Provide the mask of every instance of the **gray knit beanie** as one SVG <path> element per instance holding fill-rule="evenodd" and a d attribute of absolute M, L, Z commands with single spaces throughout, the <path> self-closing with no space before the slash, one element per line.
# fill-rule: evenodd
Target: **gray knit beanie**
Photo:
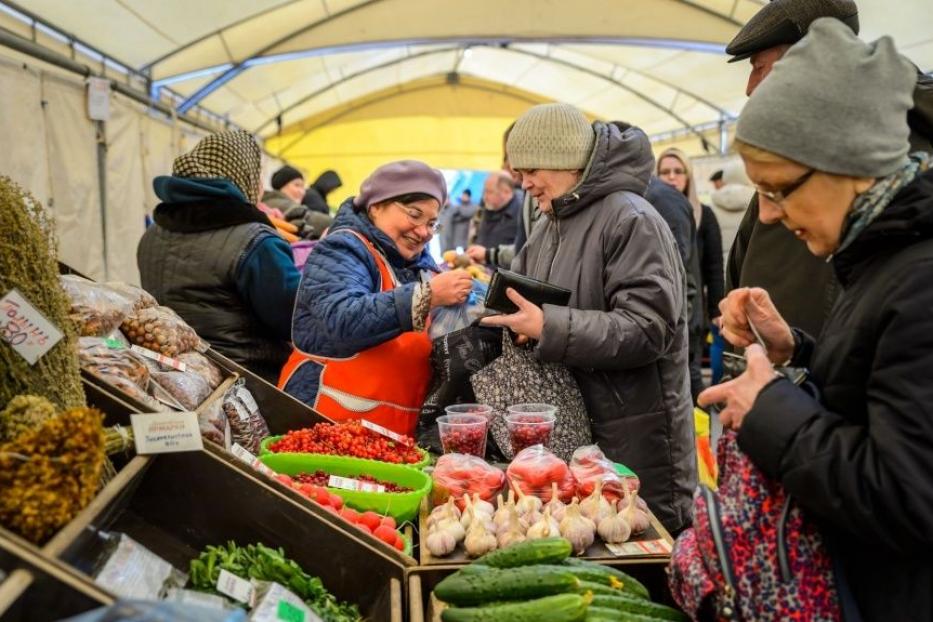
<path fill-rule="evenodd" d="M 506 147 L 510 166 L 514 169 L 580 170 L 586 168 L 595 140 L 595 133 L 590 123 L 581 111 L 570 104 L 554 103 L 534 106 L 522 115 L 515 123 L 509 135 Z"/>
<path fill-rule="evenodd" d="M 822 18 L 813 22 L 807 35 L 787 52 L 749 99 L 737 124 L 736 136 L 738 140 L 824 172 L 857 177 L 882 177 L 892 173 L 906 162 L 909 148 L 907 114 L 912 107 L 916 73 L 911 63 L 898 54 L 890 37 L 883 37 L 870 44 L 859 40 L 848 26 L 833 18 Z"/>

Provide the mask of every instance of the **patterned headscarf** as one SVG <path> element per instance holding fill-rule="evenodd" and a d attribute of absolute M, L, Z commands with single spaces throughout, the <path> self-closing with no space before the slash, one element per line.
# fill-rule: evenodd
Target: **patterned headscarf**
<path fill-rule="evenodd" d="M 173 164 L 173 175 L 178 177 L 193 178 L 224 178 L 233 182 L 245 196 L 248 202 L 255 205 L 258 199 L 261 165 L 261 149 L 251 134 L 243 130 L 232 130 L 209 135 L 202 139 L 190 152 L 176 158 Z"/>

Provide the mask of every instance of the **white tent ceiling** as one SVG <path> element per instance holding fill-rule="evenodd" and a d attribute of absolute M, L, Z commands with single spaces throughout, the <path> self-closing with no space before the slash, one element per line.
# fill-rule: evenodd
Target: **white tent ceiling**
<path fill-rule="evenodd" d="M 321 0 L 85 0 L 27 0 L 17 6 L 50 23 L 190 99 L 182 107 L 196 103 L 266 137 L 284 126 L 383 90 L 424 78 L 454 72 L 526 91 L 545 98 L 571 102 L 597 117 L 628 120 L 655 134 L 732 118 L 742 110 L 747 63 L 726 64 L 723 46 L 762 5 L 764 0 Z M 862 37 L 867 40 L 892 34 L 900 50 L 926 71 L 933 69 L 933 0 L 859 0 Z M 14 18 L 0 14 L 0 26 Z"/>

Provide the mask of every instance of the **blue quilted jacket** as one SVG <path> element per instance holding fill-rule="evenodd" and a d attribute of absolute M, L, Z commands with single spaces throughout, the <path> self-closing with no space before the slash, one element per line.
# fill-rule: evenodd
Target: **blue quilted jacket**
<path fill-rule="evenodd" d="M 296 298 L 292 327 L 292 338 L 295 346 L 304 353 L 337 358 L 348 357 L 392 339 L 412 329 L 412 295 L 422 270 L 437 271 L 437 266 L 426 248 L 414 261 L 407 261 L 400 255 L 394 242 L 374 225 L 366 216 L 353 212 L 352 198 L 343 203 L 327 236 L 318 243 L 307 259 Z M 321 366 L 309 361 L 299 367 L 285 387 L 286 392 L 312 406 L 318 390 Z M 388 292 L 379 292 L 380 276 L 376 263 L 365 244 L 346 230 L 351 230 L 361 234 L 383 252 L 398 279 L 399 286 Z"/>

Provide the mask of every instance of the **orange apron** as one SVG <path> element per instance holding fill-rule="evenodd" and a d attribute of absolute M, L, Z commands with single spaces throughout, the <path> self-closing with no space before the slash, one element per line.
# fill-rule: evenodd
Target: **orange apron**
<path fill-rule="evenodd" d="M 322 366 L 317 396 L 313 407 L 322 414 L 335 421 L 350 419 L 365 419 L 401 434 L 413 436 L 421 407 L 426 396 L 431 376 L 430 364 L 431 342 L 426 332 L 406 332 L 393 339 L 344 359 L 330 358 L 308 354 L 294 348 L 280 375 L 278 388 L 283 390 L 297 369 L 310 360 Z M 347 231 L 361 240 L 374 258 L 380 273 L 380 292 L 390 291 L 399 285 L 387 261 L 368 239 L 353 231 Z"/>

